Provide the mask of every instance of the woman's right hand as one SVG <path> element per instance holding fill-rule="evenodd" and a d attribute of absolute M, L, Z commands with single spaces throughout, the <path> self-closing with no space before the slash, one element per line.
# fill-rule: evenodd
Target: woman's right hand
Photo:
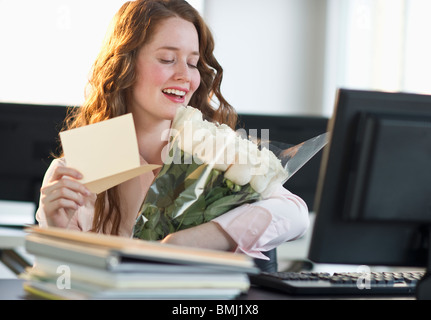
<path fill-rule="evenodd" d="M 86 198 L 91 195 L 90 191 L 78 180 L 82 179 L 82 174 L 75 169 L 63 166 L 59 166 L 55 168 L 50 180 L 41 189 L 41 206 L 44 210 L 47 222 L 49 226 L 66 228 L 79 207 L 80 206 L 84 205 Z"/>

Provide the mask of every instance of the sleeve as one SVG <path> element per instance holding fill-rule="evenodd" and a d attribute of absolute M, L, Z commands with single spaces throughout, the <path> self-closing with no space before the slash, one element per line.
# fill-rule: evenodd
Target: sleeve
<path fill-rule="evenodd" d="M 269 260 L 266 256 L 261 253 L 272 249 L 287 241 L 291 241 L 302 237 L 305 233 L 309 226 L 309 215 L 307 206 L 302 199 L 280 186 L 280 187 L 270 198 L 236 208 L 212 220 L 219 224 L 222 229 L 230 235 L 237 244 L 236 252 L 242 252 L 254 258 Z"/>
<path fill-rule="evenodd" d="M 73 216 L 70 221 L 67 228 L 68 229 L 83 231 L 91 230 L 90 229 L 92 225 L 93 208 L 91 203 L 87 204 L 78 209 Z M 51 163 L 46 172 L 44 178 L 42 182 L 42 187 L 46 185 L 50 180 L 54 172 L 55 168 L 66 165 L 65 160 L 62 158 L 58 159 L 54 159 Z M 40 199 L 38 208 L 35 215 L 37 221 L 40 227 L 48 227 L 46 218 L 45 213 L 41 205 L 41 199 Z"/>

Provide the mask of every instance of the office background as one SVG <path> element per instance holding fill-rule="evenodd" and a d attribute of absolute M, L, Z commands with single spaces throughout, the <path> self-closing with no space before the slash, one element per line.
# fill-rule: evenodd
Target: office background
<path fill-rule="evenodd" d="M 223 89 L 228 100 L 242 113 L 255 113 L 331 115 L 336 87 L 430 93 L 431 83 L 431 43 L 427 40 L 431 22 L 427 15 L 431 10 L 431 1 L 424 0 L 192 0 L 192 4 L 202 13 L 213 32 L 216 40 L 216 55 L 225 70 Z M 124 0 L 55 0 L 25 1 L 0 0 L 0 101 L 68 105 L 80 105 L 84 98 L 84 90 L 88 73 L 100 47 L 104 35 L 111 19 Z"/>
<path fill-rule="evenodd" d="M 431 22 L 427 15 L 431 10 L 431 2 L 427 0 L 195 0 L 190 2 L 201 12 L 212 30 L 216 41 L 216 55 L 225 70 L 223 89 L 224 95 L 240 113 L 255 114 L 304 115 L 329 117 L 332 113 L 336 88 L 343 87 L 362 89 L 431 93 L 431 45 L 428 39 Z M 125 0 L 55 0 L 25 1 L 0 0 L 0 102 L 66 105 L 82 105 L 88 73 L 99 49 L 110 20 Z M 303 258 L 308 244 L 308 237 L 295 243 L 295 248 L 289 248 L 289 258 Z M 285 251 L 281 250 L 278 255 L 283 259 Z"/>

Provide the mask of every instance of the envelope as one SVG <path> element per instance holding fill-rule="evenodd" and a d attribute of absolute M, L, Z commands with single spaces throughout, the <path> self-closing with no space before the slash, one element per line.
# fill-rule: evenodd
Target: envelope
<path fill-rule="evenodd" d="M 60 137 L 67 165 L 80 171 L 83 175 L 82 183 L 92 192 L 98 194 L 121 183 L 145 173 L 161 167 L 160 165 L 141 165 L 136 134 L 132 114 L 128 114 L 86 126 L 65 131 L 60 133 Z"/>

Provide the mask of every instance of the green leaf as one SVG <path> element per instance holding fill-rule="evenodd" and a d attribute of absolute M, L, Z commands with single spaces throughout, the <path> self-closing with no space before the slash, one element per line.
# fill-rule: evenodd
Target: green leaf
<path fill-rule="evenodd" d="M 201 196 L 180 216 L 176 219 L 176 220 L 178 224 L 176 228 L 176 230 L 181 230 L 187 228 L 191 226 L 196 226 L 201 224 L 204 222 L 203 217 L 204 219 L 203 213 L 205 209 L 206 203 L 205 205 L 205 200 L 203 196 Z"/>
<path fill-rule="evenodd" d="M 243 193 L 233 194 L 219 199 L 219 200 L 215 201 L 210 205 L 206 209 L 204 213 L 205 218 L 203 219 L 206 221 L 210 221 L 215 218 L 245 203 L 253 202 L 260 199 L 260 195 L 255 192 L 253 193 Z"/>
<path fill-rule="evenodd" d="M 172 203 L 174 198 L 175 198 L 174 191 L 173 187 L 175 183 L 176 177 L 174 174 L 168 173 L 156 180 L 155 185 L 154 192 L 158 191 L 156 203 L 157 207 L 165 207 Z"/>
<path fill-rule="evenodd" d="M 220 186 L 214 188 L 207 193 L 205 197 L 207 206 L 211 205 L 212 203 L 230 194 L 230 190 L 228 187 L 224 186 Z"/>

